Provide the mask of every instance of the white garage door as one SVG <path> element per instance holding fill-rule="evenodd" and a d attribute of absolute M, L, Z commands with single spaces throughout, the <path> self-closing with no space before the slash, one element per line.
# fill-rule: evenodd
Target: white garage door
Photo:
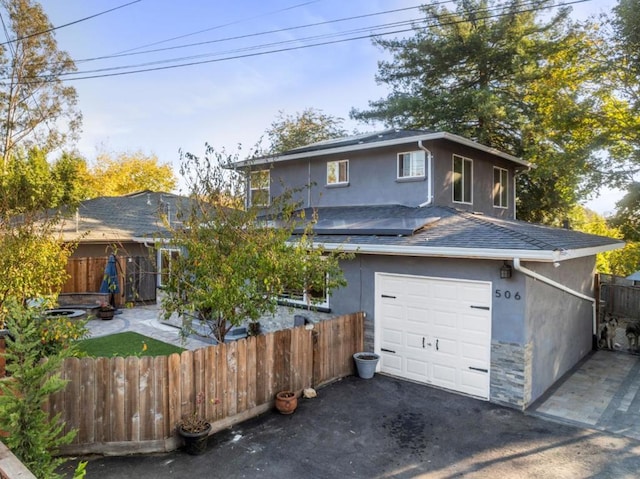
<path fill-rule="evenodd" d="M 389 374 L 426 383 L 483 398 L 489 399 L 490 355 L 491 333 L 491 283 L 485 282 L 380 273 L 376 273 L 376 335 L 375 339 L 376 351 L 381 355 L 380 370 Z"/>

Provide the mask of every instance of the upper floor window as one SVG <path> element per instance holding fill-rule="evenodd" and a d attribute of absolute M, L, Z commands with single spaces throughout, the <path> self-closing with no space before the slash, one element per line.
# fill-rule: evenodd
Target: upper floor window
<path fill-rule="evenodd" d="M 349 160 L 340 160 L 338 161 L 331 161 L 327 162 L 327 185 L 347 184 L 349 181 Z"/>
<path fill-rule="evenodd" d="M 453 176 L 452 180 L 453 184 L 453 201 L 455 202 L 472 204 L 473 200 L 472 195 L 473 173 L 473 163 L 471 159 L 465 158 L 457 155 L 453 155 Z"/>
<path fill-rule="evenodd" d="M 269 170 L 260 170 L 258 171 L 254 171 L 250 173 L 250 205 L 257 206 L 268 206 L 270 203 L 270 174 Z"/>
<path fill-rule="evenodd" d="M 508 207 L 508 170 L 498 167 L 494 167 L 493 172 L 494 176 L 493 199 L 493 204 L 495 207 L 506 208 Z"/>
<path fill-rule="evenodd" d="M 398 172 L 397 177 L 398 179 L 405 178 L 425 177 L 425 151 L 413 151 L 411 152 L 398 153 Z"/>

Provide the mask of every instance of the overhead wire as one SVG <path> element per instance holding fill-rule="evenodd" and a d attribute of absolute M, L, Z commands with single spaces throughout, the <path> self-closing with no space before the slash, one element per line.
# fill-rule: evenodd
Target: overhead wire
<path fill-rule="evenodd" d="M 106 59 L 118 58 L 128 56 L 146 54 L 205 45 L 255 37 L 278 33 L 282 33 L 302 29 L 361 19 L 370 17 L 383 15 L 422 8 L 422 4 L 410 7 L 407 7 L 360 15 L 301 25 L 235 36 L 180 45 L 131 53 L 122 53 L 75 60 L 76 63 L 80 63 Z M 450 3 L 450 0 L 445 0 L 440 2 L 435 2 L 431 5 L 436 5 L 446 3 Z M 135 49 L 130 49 L 129 52 Z"/>
<path fill-rule="evenodd" d="M 112 77 L 140 73 L 172 69 L 204 64 L 221 62 L 309 48 L 329 45 L 364 39 L 369 39 L 408 32 L 417 29 L 427 29 L 436 26 L 441 26 L 465 22 L 466 20 L 453 20 L 449 22 L 433 23 L 418 27 L 415 20 L 396 23 L 413 23 L 411 27 L 376 34 L 372 33 L 334 40 L 323 41 L 316 43 L 279 48 L 263 51 L 229 56 L 220 58 L 196 61 L 192 61 L 196 56 L 175 58 L 142 64 L 115 66 L 96 70 L 72 72 L 66 74 L 66 80 L 80 80 Z M 392 24 L 386 24 L 377 26 L 365 27 L 348 31 L 280 42 L 276 42 L 268 46 L 282 45 L 293 42 L 299 42 L 311 39 L 320 39 L 338 35 L 352 35 L 364 31 L 371 31 Z M 546 10 L 587 2 L 592 0 L 575 0 L 556 5 L 523 8 L 514 13 L 524 13 L 533 11 Z M 477 20 L 495 18 L 512 14 L 515 12 L 502 10 L 498 13 L 493 13 L 476 18 Z M 227 52 L 216 52 L 218 53 L 200 54 L 209 56 L 230 54 Z M 246 48 L 254 49 L 265 48 L 266 44 L 261 44 Z M 437 20 L 434 17 L 420 19 L 422 23 Z M 173 65 L 153 66 L 160 63 L 184 62 Z M 485 10 L 491 12 L 499 10 L 501 6 Z M 130 69 L 129 71 L 119 71 L 117 70 Z M 528 5 L 534 5 L 533 1 Z"/>
<path fill-rule="evenodd" d="M 9 40 L 8 33 L 7 36 L 7 41 L 0 43 L 0 47 L 1 46 L 14 43 L 36 36 L 48 33 L 73 25 L 83 22 L 114 11 L 119 9 L 124 8 L 133 4 L 141 2 L 143 0 L 135 0 L 125 4 L 121 5 L 83 18 L 64 24 L 44 30 L 37 32 L 21 37 Z"/>
<path fill-rule="evenodd" d="M 127 53 L 143 48 L 160 44 L 191 36 L 238 24 L 250 20 L 261 18 L 275 14 L 280 13 L 298 8 L 322 1 L 320 0 L 312 0 L 303 3 L 258 15 L 234 21 L 208 28 L 185 34 L 163 40 L 158 41 L 122 51 L 114 55 L 117 55 Z"/>

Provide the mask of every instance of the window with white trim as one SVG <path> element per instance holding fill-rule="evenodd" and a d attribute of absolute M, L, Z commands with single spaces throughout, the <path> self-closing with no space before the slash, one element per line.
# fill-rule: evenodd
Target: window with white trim
<path fill-rule="evenodd" d="M 159 248 L 157 255 L 157 269 L 158 273 L 157 282 L 157 286 L 161 287 L 165 286 L 168 278 L 172 270 L 172 264 L 180 256 L 180 250 L 173 248 Z"/>
<path fill-rule="evenodd" d="M 503 168 L 495 167 L 493 169 L 494 180 L 493 195 L 493 203 L 494 207 L 504 208 L 508 208 L 508 170 Z"/>
<path fill-rule="evenodd" d="M 315 307 L 329 308 L 329 296 L 327 286 L 327 278 L 325 278 L 325 284 L 319 287 L 317 286 L 305 287 L 302 291 L 296 290 L 287 290 L 279 297 L 282 302 L 306 306 L 311 305 Z"/>
<path fill-rule="evenodd" d="M 473 164 L 472 160 L 458 155 L 453 155 L 453 177 L 452 175 L 453 202 L 472 204 L 473 200 L 472 196 L 473 184 Z"/>
<path fill-rule="evenodd" d="M 250 199 L 249 204 L 253 206 L 269 206 L 270 202 L 270 170 L 260 170 L 258 171 L 254 171 L 250 173 Z"/>
<path fill-rule="evenodd" d="M 425 177 L 425 152 L 421 150 L 415 151 L 398 153 L 398 166 L 397 177 L 398 179 L 409 178 L 416 178 Z"/>
<path fill-rule="evenodd" d="M 349 180 L 349 160 L 340 160 L 336 161 L 331 161 L 327 162 L 327 185 L 333 185 L 348 184 Z"/>

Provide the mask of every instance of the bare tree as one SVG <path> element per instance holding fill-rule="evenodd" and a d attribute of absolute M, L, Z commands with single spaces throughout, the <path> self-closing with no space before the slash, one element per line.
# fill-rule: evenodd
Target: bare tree
<path fill-rule="evenodd" d="M 81 122 L 81 113 L 76 109 L 77 95 L 75 88 L 65 85 L 62 80 L 64 74 L 75 70 L 75 64 L 67 53 L 58 49 L 51 24 L 41 5 L 31 0 L 0 0 L 0 17 L 6 40 L 0 51 L 0 150 L 2 157 L 2 172 L 6 171 L 8 160 L 16 147 L 28 148 L 37 146 L 47 152 L 61 146 L 71 137 L 78 133 Z"/>

